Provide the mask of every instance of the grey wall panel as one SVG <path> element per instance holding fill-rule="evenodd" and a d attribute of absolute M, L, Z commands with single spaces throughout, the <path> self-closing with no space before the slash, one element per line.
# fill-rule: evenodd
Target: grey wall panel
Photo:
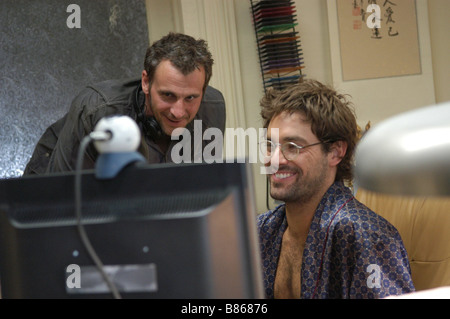
<path fill-rule="evenodd" d="M 148 32 L 144 0 L 0 0 L 0 178 L 21 176 L 37 142 L 44 130 L 68 110 L 72 98 L 87 84 L 102 80 L 117 78 L 139 77 L 142 69 L 146 49 L 148 45 Z M 69 28 L 66 21 L 75 22 L 72 18 L 75 12 L 66 10 L 70 4 L 77 4 L 80 9 L 80 28 Z"/>

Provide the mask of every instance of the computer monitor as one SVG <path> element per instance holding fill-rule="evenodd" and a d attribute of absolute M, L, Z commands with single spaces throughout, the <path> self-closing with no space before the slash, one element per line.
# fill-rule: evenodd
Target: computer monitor
<path fill-rule="evenodd" d="M 262 278 L 260 266 L 259 246 L 256 231 L 256 215 L 250 166 L 246 163 L 181 164 L 164 164 L 152 165 L 140 163 L 125 168 L 113 179 L 97 179 L 93 170 L 81 171 L 81 220 L 91 244 L 104 266 L 105 271 L 118 289 L 122 298 L 263 298 Z M 113 298 L 111 290 L 95 265 L 80 237 L 74 207 L 75 172 L 0 180 L 0 271 L 2 298 Z"/>

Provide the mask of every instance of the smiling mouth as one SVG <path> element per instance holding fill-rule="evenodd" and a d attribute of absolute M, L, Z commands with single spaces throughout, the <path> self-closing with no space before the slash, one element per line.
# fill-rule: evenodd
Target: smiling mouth
<path fill-rule="evenodd" d="M 294 175 L 295 175 L 295 173 L 289 172 L 287 173 L 278 173 L 272 174 L 278 179 L 285 179 L 290 177 Z"/>
<path fill-rule="evenodd" d="M 182 125 L 184 120 L 183 119 L 179 120 L 173 120 L 167 117 L 166 118 L 168 122 L 169 123 L 173 126 L 177 126 L 178 127 Z"/>

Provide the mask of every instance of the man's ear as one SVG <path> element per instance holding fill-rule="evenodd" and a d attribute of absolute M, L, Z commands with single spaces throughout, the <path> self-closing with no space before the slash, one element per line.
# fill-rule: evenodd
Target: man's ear
<path fill-rule="evenodd" d="M 142 90 L 147 96 L 150 92 L 150 84 L 149 79 L 145 70 L 142 71 L 141 82 Z"/>
<path fill-rule="evenodd" d="M 329 156 L 330 164 L 334 166 L 337 166 L 344 157 L 346 153 L 347 149 L 347 145 L 346 141 L 345 141 L 340 140 L 333 143 L 330 148 Z"/>

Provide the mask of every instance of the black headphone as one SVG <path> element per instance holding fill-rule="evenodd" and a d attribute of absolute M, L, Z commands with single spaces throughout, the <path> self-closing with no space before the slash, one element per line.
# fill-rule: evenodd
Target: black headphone
<path fill-rule="evenodd" d="M 134 108 L 137 115 L 137 122 L 141 125 L 144 135 L 150 138 L 151 140 L 156 141 L 160 139 L 165 135 L 160 125 L 154 116 L 149 117 L 145 115 L 145 96 L 139 95 L 142 89 L 140 84 L 135 90 L 135 95 Z"/>

